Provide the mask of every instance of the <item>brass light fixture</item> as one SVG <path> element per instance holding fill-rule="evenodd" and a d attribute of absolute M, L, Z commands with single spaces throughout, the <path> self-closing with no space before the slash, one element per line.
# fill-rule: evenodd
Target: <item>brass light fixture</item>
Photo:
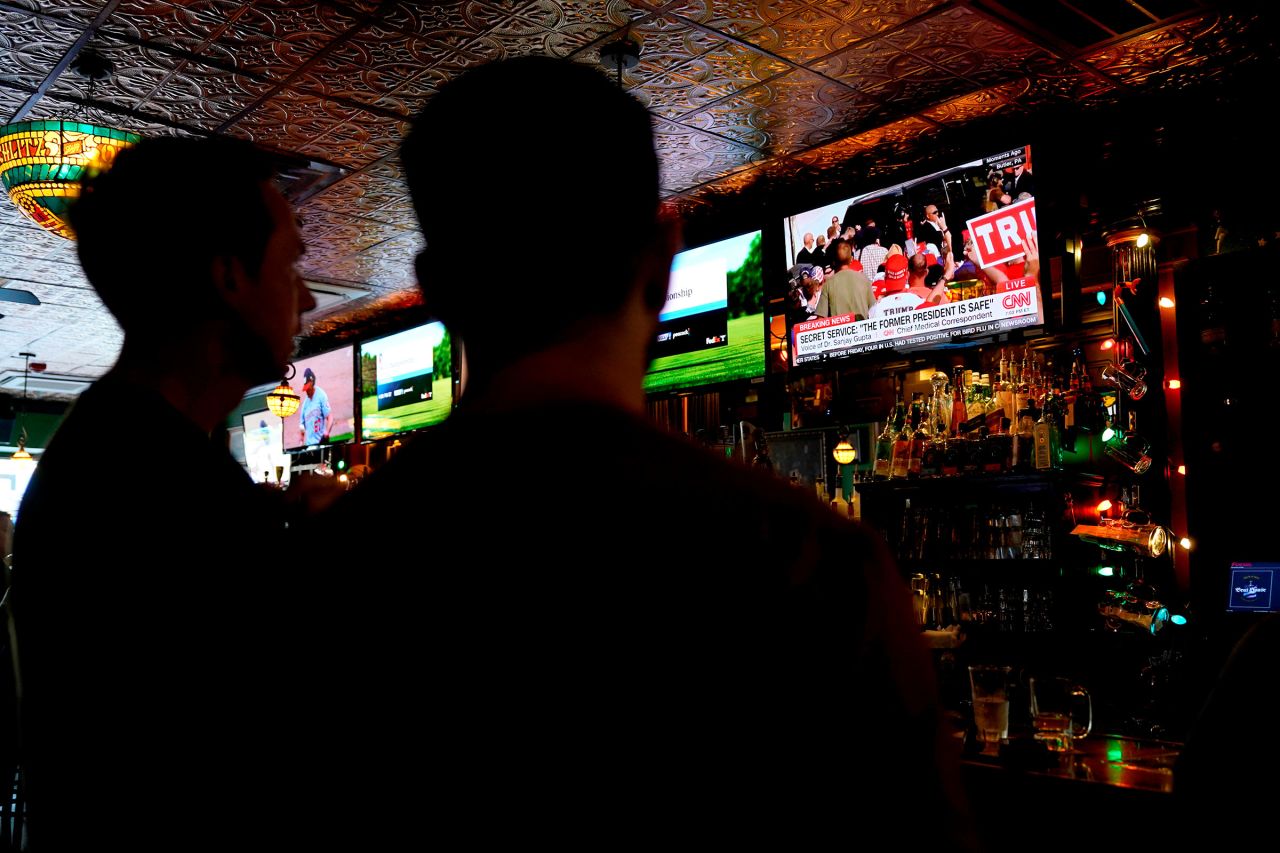
<path fill-rule="evenodd" d="M 847 435 L 842 435 L 832 452 L 835 461 L 841 465 L 848 465 L 855 461 L 856 457 L 856 451 L 849 441 Z"/>
<path fill-rule="evenodd" d="M 22 404 L 18 414 L 18 424 L 20 431 L 16 450 L 11 457 L 14 461 L 33 462 L 34 458 L 26 448 L 28 437 L 25 423 L 23 423 L 28 392 L 28 386 L 30 359 L 35 354 L 30 352 L 22 352 L 18 354 L 24 358 L 24 386 Z"/>
<path fill-rule="evenodd" d="M 297 412 L 301 404 L 300 396 L 290 386 L 289 381 L 297 372 L 291 364 L 287 374 L 275 388 L 266 395 L 266 401 L 269 411 L 283 420 Z"/>

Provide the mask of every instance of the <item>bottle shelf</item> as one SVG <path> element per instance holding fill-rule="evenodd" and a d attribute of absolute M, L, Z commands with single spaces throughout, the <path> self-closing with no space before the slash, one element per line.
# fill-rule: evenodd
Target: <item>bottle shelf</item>
<path fill-rule="evenodd" d="M 1071 470 L 1053 470 L 1030 473 L 1001 473 L 997 474 L 975 473 L 949 477 L 879 480 L 863 481 L 856 484 L 856 488 L 864 496 L 914 491 L 927 492 L 954 490 L 975 492 L 989 490 L 1029 491 L 1071 487 L 1100 488 L 1105 479 L 1097 473 Z"/>

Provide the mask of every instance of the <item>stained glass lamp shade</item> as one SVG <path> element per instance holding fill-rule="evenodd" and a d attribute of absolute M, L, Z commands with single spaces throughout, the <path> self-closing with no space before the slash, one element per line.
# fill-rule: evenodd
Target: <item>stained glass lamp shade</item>
<path fill-rule="evenodd" d="M 66 222 L 66 210 L 79 193 L 79 181 L 86 170 L 107 168 L 120 151 L 138 142 L 141 136 L 125 131 L 72 120 L 31 120 L 0 126 L 0 180 L 10 198 L 22 213 L 46 230 L 69 239 L 73 236 Z"/>

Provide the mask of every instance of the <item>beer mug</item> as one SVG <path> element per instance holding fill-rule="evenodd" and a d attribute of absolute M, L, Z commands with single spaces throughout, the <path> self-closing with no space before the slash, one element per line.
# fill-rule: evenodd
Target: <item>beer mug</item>
<path fill-rule="evenodd" d="M 1065 678 L 1057 677 L 1034 677 L 1029 679 L 1030 701 L 1035 740 L 1044 744 L 1052 752 L 1070 752 L 1074 741 L 1085 738 L 1091 730 L 1092 724 L 1091 697 L 1085 689 Z"/>
<path fill-rule="evenodd" d="M 1122 367 L 1111 361 L 1103 370 L 1101 375 L 1103 379 L 1114 384 L 1126 392 L 1133 401 L 1141 400 L 1147 391 L 1147 386 L 1144 379 L 1147 372 L 1145 367 L 1135 362 L 1126 362 Z"/>

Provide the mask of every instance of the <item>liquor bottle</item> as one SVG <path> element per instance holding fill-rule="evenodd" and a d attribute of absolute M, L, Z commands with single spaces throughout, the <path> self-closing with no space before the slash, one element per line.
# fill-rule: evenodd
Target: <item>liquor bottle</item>
<path fill-rule="evenodd" d="M 861 520 L 861 496 L 857 488 L 857 475 L 855 475 L 851 488 L 851 492 L 848 503 L 850 517 L 859 521 Z"/>
<path fill-rule="evenodd" d="M 1014 401 L 1015 411 L 1020 412 L 1028 407 L 1031 390 L 1030 386 L 1031 372 L 1026 349 L 1024 347 L 1024 355 L 1018 372 L 1019 378 L 1014 393 Z"/>
<path fill-rule="evenodd" d="M 891 479 L 905 479 L 909 473 L 912 444 L 912 433 L 905 417 L 904 417 L 893 447 L 891 474 Z"/>
<path fill-rule="evenodd" d="M 1012 451 L 1012 437 L 1002 432 L 993 432 L 989 432 L 983 440 L 982 471 L 988 474 L 997 474 L 1004 473 L 1008 468 Z"/>
<path fill-rule="evenodd" d="M 1037 418 L 1037 412 L 1028 405 L 1022 408 L 1018 413 L 1013 439 L 1012 467 L 1016 472 L 1024 473 L 1032 470 L 1034 453 L 1034 429 Z"/>
<path fill-rule="evenodd" d="M 963 368 L 958 366 L 953 369 L 953 385 L 952 390 L 953 400 L 951 422 L 950 427 L 953 434 L 959 436 L 962 423 L 968 418 L 963 377 Z"/>
<path fill-rule="evenodd" d="M 843 484 L 837 482 L 835 498 L 831 501 L 830 505 L 842 518 L 849 518 L 849 505 L 843 494 Z"/>
<path fill-rule="evenodd" d="M 916 425 L 911 437 L 907 477 L 913 479 L 922 477 L 923 472 L 923 458 L 931 437 L 931 431 L 928 425 L 930 419 L 922 409 L 917 420 Z"/>
<path fill-rule="evenodd" d="M 1075 401 L 1074 414 L 1075 425 L 1094 434 L 1101 433 L 1106 426 L 1106 416 L 1101 396 L 1094 390 L 1089 372 L 1087 367 L 1082 367 L 1080 379 L 1080 391 Z"/>
<path fill-rule="evenodd" d="M 946 446 L 946 439 L 943 433 L 935 432 L 924 448 L 921 461 L 920 478 L 934 478 L 942 475 L 943 462 Z"/>
<path fill-rule="evenodd" d="M 877 439 L 875 460 L 873 470 L 873 478 L 878 481 L 888 480 L 891 475 L 892 461 L 895 439 L 892 420 L 886 420 L 884 429 Z"/>
<path fill-rule="evenodd" d="M 1034 449 L 1033 466 L 1037 471 L 1061 468 L 1061 455 L 1059 430 L 1052 410 L 1056 408 L 1056 402 L 1051 395 L 1047 393 L 1040 417 L 1033 427 Z"/>
<path fill-rule="evenodd" d="M 825 481 L 824 477 L 817 477 L 815 480 L 815 489 L 818 499 L 823 502 L 828 502 Z"/>

